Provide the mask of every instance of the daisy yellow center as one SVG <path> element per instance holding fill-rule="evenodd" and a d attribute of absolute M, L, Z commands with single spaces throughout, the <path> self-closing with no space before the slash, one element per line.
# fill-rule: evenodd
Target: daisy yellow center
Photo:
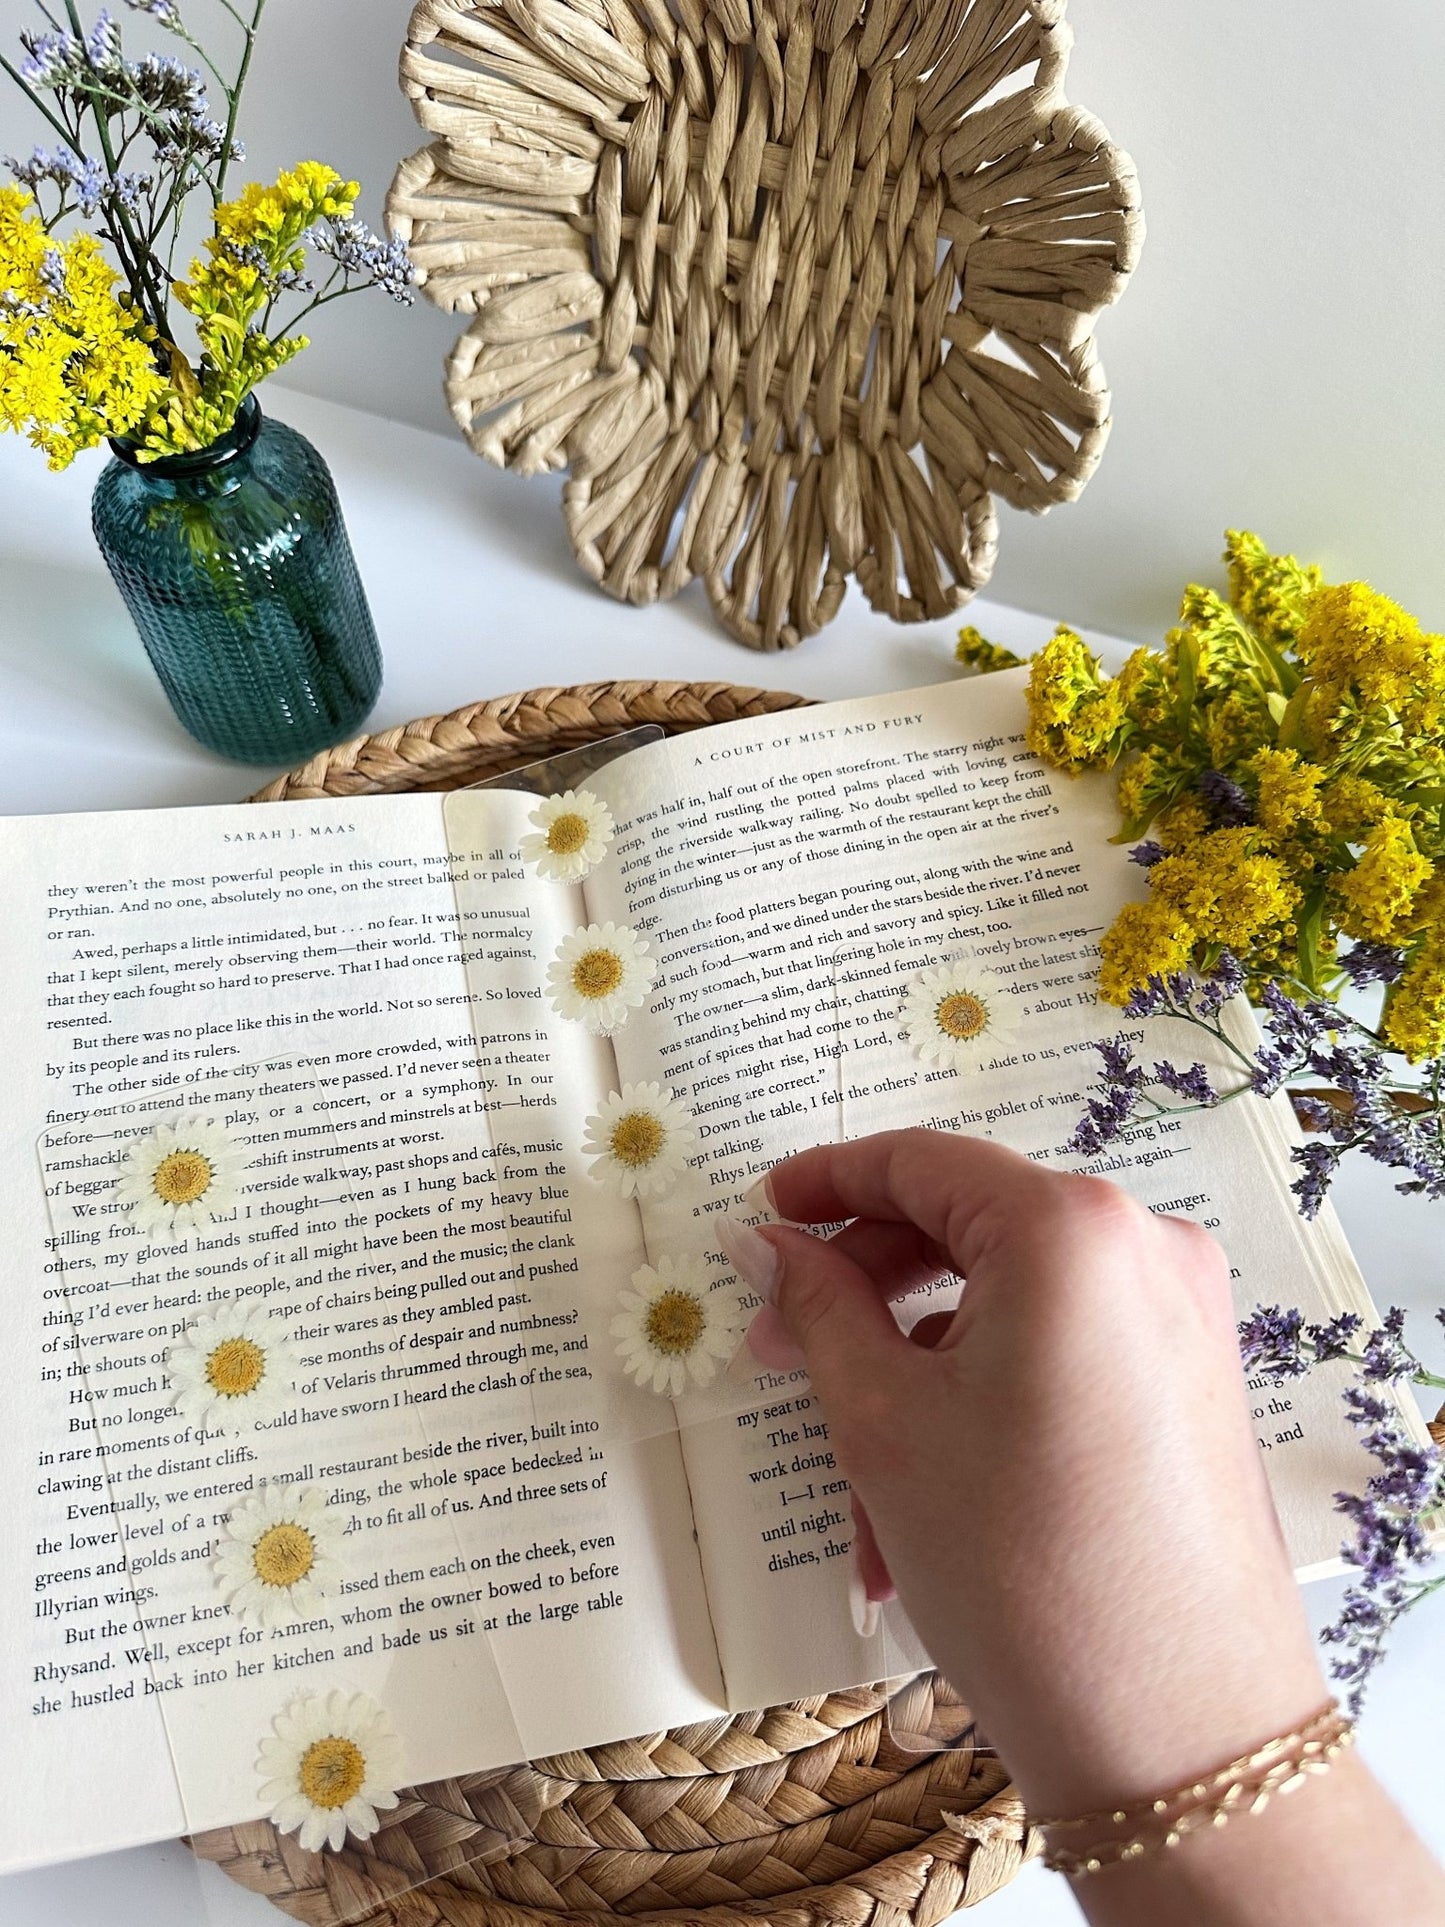
<path fill-rule="evenodd" d="M 582 849 L 588 839 L 589 827 L 586 819 L 579 813 L 569 812 L 557 816 L 550 825 L 546 834 L 547 847 L 553 854 L 570 855 Z"/>
<path fill-rule="evenodd" d="M 316 1806 L 324 1808 L 342 1808 L 358 1795 L 366 1780 L 366 1761 L 360 1749 L 350 1738 L 332 1735 L 313 1742 L 302 1756 L 298 1771 L 298 1781 L 301 1793 Z"/>
<path fill-rule="evenodd" d="M 674 1289 L 663 1292 L 650 1306 L 646 1317 L 645 1332 L 648 1342 L 655 1351 L 670 1356 L 684 1356 L 692 1351 L 703 1331 L 705 1316 L 702 1304 L 693 1293 Z"/>
<path fill-rule="evenodd" d="M 311 1534 L 295 1522 L 283 1522 L 270 1527 L 256 1541 L 252 1552 L 253 1565 L 257 1578 L 269 1587 L 288 1588 L 305 1578 L 315 1563 L 315 1544 Z"/>
<path fill-rule="evenodd" d="M 265 1353 L 259 1345 L 246 1337 L 231 1337 L 221 1341 L 208 1355 L 205 1370 L 206 1377 L 215 1392 L 225 1397 L 241 1397 L 253 1392 L 261 1381 L 265 1370 Z"/>
<path fill-rule="evenodd" d="M 179 1150 L 170 1153 L 159 1162 L 152 1175 L 152 1186 L 157 1196 L 167 1205 L 176 1206 L 191 1204 L 202 1198 L 210 1187 L 214 1174 L 210 1161 L 202 1153 L 192 1150 Z"/>
<path fill-rule="evenodd" d="M 644 1111 L 628 1112 L 618 1120 L 611 1133 L 610 1142 L 611 1153 L 617 1161 L 633 1169 L 644 1167 L 656 1159 L 663 1147 L 665 1134 L 662 1124 L 654 1115 Z"/>
<path fill-rule="evenodd" d="M 574 988 L 580 996 L 590 999 L 601 999 L 613 993 L 620 986 L 624 975 L 622 962 L 615 952 L 605 949 L 595 949 L 584 953 L 574 965 L 572 975 Z"/>
<path fill-rule="evenodd" d="M 936 1011 L 936 1020 L 939 1030 L 949 1038 L 965 1041 L 977 1038 L 986 1028 L 988 1012 L 984 1004 L 975 994 L 963 992 L 951 994 L 940 1001 Z"/>

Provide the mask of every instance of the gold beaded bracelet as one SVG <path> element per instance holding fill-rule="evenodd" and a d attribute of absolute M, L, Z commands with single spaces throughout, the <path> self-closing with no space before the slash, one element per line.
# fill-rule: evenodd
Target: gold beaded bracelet
<path fill-rule="evenodd" d="M 1075 1878 L 1174 1846 L 1190 1834 L 1208 1827 L 1223 1827 L 1234 1814 L 1261 1812 L 1272 1797 L 1293 1791 L 1311 1776 L 1326 1772 L 1338 1753 L 1354 1741 L 1354 1724 L 1332 1700 L 1302 1724 L 1208 1774 L 1157 1797 L 1075 1817 L 1032 1820 L 1045 1838 L 1044 1866 Z M 1054 1835 L 1086 1831 L 1102 1833 L 1103 1837 L 1078 1850 L 1057 1842 Z"/>

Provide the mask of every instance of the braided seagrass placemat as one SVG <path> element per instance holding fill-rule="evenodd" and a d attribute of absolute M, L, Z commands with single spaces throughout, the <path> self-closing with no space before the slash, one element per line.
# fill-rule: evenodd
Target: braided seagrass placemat
<path fill-rule="evenodd" d="M 406 1790 L 365 1851 L 310 1855 L 263 1820 L 193 1836 L 193 1851 L 310 1927 L 593 1927 L 625 1917 L 671 1927 L 930 1927 L 1006 1885 L 1032 1848 L 1020 1804 L 998 1759 L 976 1749 L 967 1711 L 936 1674 L 867 1686 Z M 800 706 L 806 699 L 784 692 L 718 683 L 624 681 L 528 690 L 357 739 L 320 754 L 256 794 L 263 801 L 448 789 L 649 722 L 672 733 Z"/>

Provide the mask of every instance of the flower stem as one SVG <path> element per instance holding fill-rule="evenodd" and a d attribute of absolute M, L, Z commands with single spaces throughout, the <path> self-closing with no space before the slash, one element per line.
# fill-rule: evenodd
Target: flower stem
<path fill-rule="evenodd" d="M 223 192 L 232 151 L 234 134 L 242 93 L 248 76 L 258 30 L 267 0 L 256 0 L 249 24 L 243 22 L 244 46 L 233 85 L 225 89 L 228 106 L 227 117 L 216 177 L 212 187 L 213 204 L 219 205 L 224 197 Z"/>

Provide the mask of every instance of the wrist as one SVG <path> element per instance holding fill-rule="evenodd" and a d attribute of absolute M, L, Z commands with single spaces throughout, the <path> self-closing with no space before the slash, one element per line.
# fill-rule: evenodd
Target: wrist
<path fill-rule="evenodd" d="M 1308 1720 L 1330 1698 L 1312 1648 L 1305 1643 L 1279 1651 L 1270 1669 L 1241 1672 L 1224 1663 L 1174 1671 L 1163 1678 L 1127 1672 L 1119 1683 L 1081 1679 L 1073 1691 L 1053 1691 L 1046 1700 L 993 1709 L 980 1694 L 978 1710 L 985 1735 L 996 1744 L 1029 1811 L 1066 1816 L 1130 1805 L 1195 1781 Z"/>
<path fill-rule="evenodd" d="M 1206 1827 L 1181 1839 L 1173 1848 L 1071 1880 L 1070 1885 L 1088 1921 L 1098 1927 L 1195 1927 L 1203 1920 L 1231 1927 L 1278 1927 L 1279 1921 L 1309 1921 L 1312 1927 L 1359 1927 L 1360 1921 L 1433 1922 L 1445 1917 L 1445 1877 L 1352 1749 L 1338 1755 L 1329 1770 L 1255 1812 L 1243 1811 L 1221 1828 Z"/>
<path fill-rule="evenodd" d="M 1353 1744 L 1354 1726 L 1332 1697 L 1297 1725 L 1189 1780 L 1126 1805 L 1067 1816 L 1034 1816 L 1033 1823 L 1043 1835 L 1046 1867 L 1074 1876 L 1085 1876 L 1172 1850 L 1194 1834 L 1221 1828 L 1242 1814 L 1257 1815 L 1276 1797 L 1283 1797 L 1330 1770 L 1336 1759 Z"/>

